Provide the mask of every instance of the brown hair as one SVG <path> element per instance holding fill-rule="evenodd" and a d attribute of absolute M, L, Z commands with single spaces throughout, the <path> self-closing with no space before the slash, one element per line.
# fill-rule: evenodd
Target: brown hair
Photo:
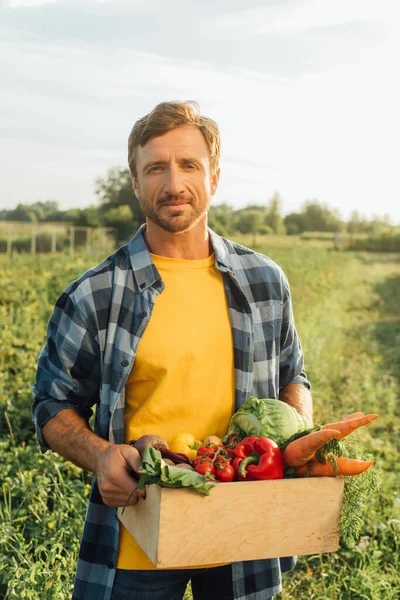
<path fill-rule="evenodd" d="M 218 169 L 220 154 L 220 138 L 219 129 L 216 123 L 211 119 L 200 114 L 199 105 L 193 101 L 182 102 L 177 101 L 159 103 L 150 113 L 137 120 L 133 127 L 129 136 L 128 145 L 128 162 L 131 173 L 136 177 L 137 176 L 135 159 L 135 152 L 138 145 L 144 146 L 152 136 L 160 136 L 175 128 L 186 125 L 194 125 L 198 127 L 204 137 L 208 150 L 210 161 L 210 167 L 212 175 Z"/>

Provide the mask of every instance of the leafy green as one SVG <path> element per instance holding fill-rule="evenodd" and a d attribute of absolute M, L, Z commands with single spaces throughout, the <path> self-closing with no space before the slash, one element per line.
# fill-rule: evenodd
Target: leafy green
<path fill-rule="evenodd" d="M 166 464 L 160 452 L 152 447 L 144 448 L 140 473 L 140 478 L 138 484 L 139 489 L 143 490 L 145 485 L 158 484 L 165 487 L 176 488 L 180 488 L 184 487 L 192 490 L 204 495 L 209 495 L 211 489 L 218 483 L 198 473 L 184 468 Z"/>
<path fill-rule="evenodd" d="M 364 526 L 364 519 L 367 507 L 369 503 L 375 497 L 381 486 L 381 477 L 379 472 L 374 465 L 373 467 L 358 475 L 354 476 L 348 476 L 344 478 L 344 492 L 340 534 L 341 540 L 346 547 L 351 548 L 358 542 L 361 532 Z M 345 438 L 340 442 L 342 451 L 342 455 L 362 460 L 373 460 L 372 455 L 363 452 L 359 440 L 355 437 L 351 438 Z"/>
<path fill-rule="evenodd" d="M 279 444 L 296 433 L 310 428 L 310 423 L 292 407 L 285 402 L 275 399 L 259 399 L 255 397 L 249 397 L 240 409 L 231 418 L 227 434 L 238 433 L 242 439 L 249 436 L 258 436 L 267 437 Z"/>
<path fill-rule="evenodd" d="M 340 533 L 341 542 L 348 548 L 354 547 L 359 539 L 362 530 L 364 526 L 364 519 L 368 503 L 375 497 L 381 486 L 381 479 L 380 474 L 375 467 L 355 476 L 345 476 Z M 333 466 L 337 468 L 335 457 L 355 458 L 361 460 L 373 460 L 372 455 L 364 453 L 357 437 L 346 437 L 341 440 L 333 439 L 318 450 L 315 456 L 320 463 L 332 462 Z M 316 424 L 308 430 L 296 433 L 279 446 L 282 452 L 290 442 L 316 430 L 321 429 L 321 425 Z M 296 478 L 296 469 L 285 466 L 284 478 Z M 311 475 L 308 471 L 306 477 Z"/>

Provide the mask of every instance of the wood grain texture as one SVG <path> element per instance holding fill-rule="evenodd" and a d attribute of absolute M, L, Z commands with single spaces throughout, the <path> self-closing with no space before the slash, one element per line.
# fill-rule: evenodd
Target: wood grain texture
<path fill-rule="evenodd" d="M 344 479 L 338 478 L 293 479 L 270 481 L 223 483 L 214 488 L 208 498 L 187 490 L 162 488 L 154 485 L 148 487 L 146 499 L 127 509 L 121 519 L 125 526 L 141 546 L 155 566 L 162 568 L 198 566 L 204 564 L 244 561 L 283 556 L 333 552 L 338 550 Z"/>
<path fill-rule="evenodd" d="M 118 517 L 126 528 L 133 536 L 151 561 L 157 566 L 158 560 L 158 548 L 159 536 L 160 514 L 162 493 L 165 489 L 157 485 L 153 485 L 146 488 L 146 499 L 141 499 L 133 506 L 126 507 L 124 511 L 119 507 L 117 511 Z"/>

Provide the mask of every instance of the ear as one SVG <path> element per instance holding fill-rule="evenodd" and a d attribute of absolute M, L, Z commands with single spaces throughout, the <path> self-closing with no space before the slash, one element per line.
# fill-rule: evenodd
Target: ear
<path fill-rule="evenodd" d="M 218 186 L 220 174 L 220 169 L 217 169 L 213 175 L 211 177 L 211 196 L 214 196 L 216 192 Z"/>
<path fill-rule="evenodd" d="M 131 179 L 132 181 L 133 189 L 137 198 L 139 199 L 139 188 L 137 180 L 133 174 L 134 173 L 130 173 Z"/>

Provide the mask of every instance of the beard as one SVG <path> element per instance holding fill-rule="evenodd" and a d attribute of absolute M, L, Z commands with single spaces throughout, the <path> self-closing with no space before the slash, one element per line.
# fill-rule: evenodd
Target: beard
<path fill-rule="evenodd" d="M 184 233 L 192 228 L 208 211 L 210 204 L 210 198 L 205 206 L 197 203 L 192 196 L 171 196 L 166 198 L 160 199 L 155 207 L 144 198 L 140 198 L 139 203 L 144 216 L 165 231 L 176 234 L 180 233 Z M 168 214 L 162 214 L 162 206 L 173 201 L 178 202 L 188 202 L 183 206 L 177 206 L 175 211 L 173 208 Z"/>

